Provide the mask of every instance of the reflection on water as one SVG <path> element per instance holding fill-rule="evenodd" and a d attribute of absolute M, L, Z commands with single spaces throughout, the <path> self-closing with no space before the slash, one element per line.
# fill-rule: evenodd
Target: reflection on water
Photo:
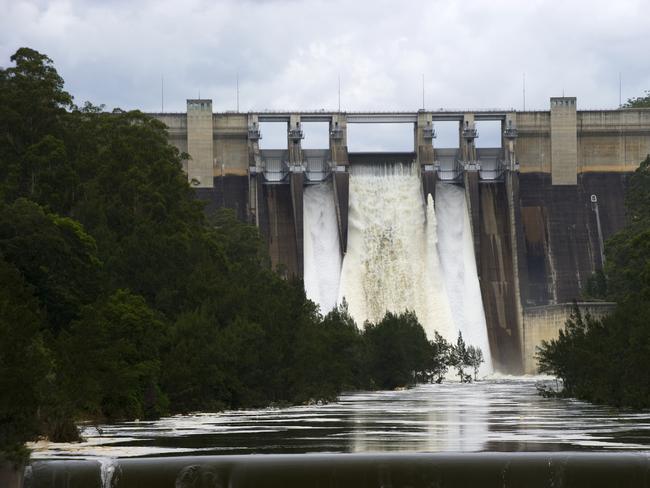
<path fill-rule="evenodd" d="M 349 450 L 355 452 L 394 451 L 398 450 L 435 452 L 446 451 L 481 451 L 488 437 L 489 413 L 486 409 L 488 389 L 483 388 L 484 384 L 462 385 L 455 383 L 422 386 L 412 390 L 404 391 L 373 393 L 342 398 L 342 401 L 350 400 L 349 405 L 352 409 L 351 419 L 354 425 L 350 435 L 343 433 L 345 437 L 352 440 Z"/>
<path fill-rule="evenodd" d="M 82 434 L 87 442 L 76 444 L 34 443 L 34 458 L 103 456 L 114 457 L 201 454 L 416 451 L 428 452 L 595 450 L 647 450 L 650 446 L 650 412 L 623 412 L 572 400 L 546 399 L 537 395 L 533 378 L 489 379 L 475 384 L 446 383 L 439 385 L 424 385 L 405 391 L 365 392 L 342 395 L 338 402 L 332 404 L 168 417 L 155 422 L 132 422 L 94 427 L 85 425 Z"/>

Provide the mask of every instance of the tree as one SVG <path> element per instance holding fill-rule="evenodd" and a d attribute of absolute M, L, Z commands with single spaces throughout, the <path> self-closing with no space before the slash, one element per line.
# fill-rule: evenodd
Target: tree
<path fill-rule="evenodd" d="M 56 165 L 60 168 L 56 171 L 61 175 L 61 169 L 65 163 L 65 154 L 61 152 L 60 140 L 64 133 L 63 119 L 67 116 L 66 110 L 73 108 L 72 96 L 63 90 L 63 80 L 58 74 L 50 58 L 34 50 L 27 48 L 19 48 L 10 59 L 16 65 L 0 71 L 0 150 L 0 193 L 8 203 L 21 196 L 33 197 L 36 193 L 46 191 L 39 186 L 40 175 L 43 171 L 52 173 Z M 49 154 L 52 158 L 41 159 L 44 154 Z M 70 181 L 60 181 L 60 186 Z"/>
<path fill-rule="evenodd" d="M 45 135 L 40 141 L 28 147 L 24 155 L 24 168 L 30 175 L 28 196 L 34 201 L 58 213 L 64 214 L 68 212 L 74 204 L 76 195 L 78 191 L 79 181 L 78 175 L 69 158 L 65 144 L 61 139 L 51 135 Z"/>
<path fill-rule="evenodd" d="M 633 295 L 650 293 L 650 262 L 647 258 L 650 248 L 650 182 L 650 155 L 640 165 L 629 180 L 629 186 L 626 196 L 627 222 L 624 228 L 609 239 L 605 246 L 606 261 L 605 272 L 605 281 L 606 297 L 612 300 L 621 302 Z"/>
<path fill-rule="evenodd" d="M 450 362 L 452 366 L 456 368 L 459 378 L 462 383 L 471 382 L 472 377 L 464 372 L 464 369 L 471 366 L 471 360 L 467 346 L 462 337 L 462 333 L 459 332 L 456 344 L 452 347 L 450 355 Z"/>
<path fill-rule="evenodd" d="M 647 325 L 650 318 L 650 305 L 645 301 L 635 303 L 623 302 L 619 304 L 613 314 L 597 321 L 591 316 L 581 314 L 576 307 L 557 339 L 543 343 L 538 350 L 537 357 L 540 371 L 554 375 L 562 380 L 563 384 L 562 394 L 598 403 L 641 408 L 650 406 L 650 374 L 645 366 L 650 348 L 650 330 Z"/>
<path fill-rule="evenodd" d="M 414 312 L 408 311 L 399 314 L 388 312 L 378 324 L 367 323 L 365 327 L 365 337 L 368 342 L 370 374 L 376 386 L 380 388 L 390 389 L 400 386 L 409 386 L 418 381 L 426 380 L 430 375 L 432 359 L 434 355 L 433 347 L 426 337 L 425 333 Z"/>
<path fill-rule="evenodd" d="M 623 108 L 650 108 L 650 91 L 646 90 L 646 95 L 638 97 L 630 98 L 623 106 Z"/>
<path fill-rule="evenodd" d="M 44 318 L 32 289 L 22 278 L 19 271 L 13 266 L 5 261 L 0 254 L 0 392 L 0 464 L 6 459 L 21 464 L 28 453 L 23 447 L 24 442 L 35 438 L 40 431 L 39 409 L 44 401 L 43 396 L 53 368 L 52 355 L 45 345 L 41 334 Z"/>
<path fill-rule="evenodd" d="M 312 398 L 322 397 L 332 399 L 341 391 L 358 389 L 368 386 L 368 359 L 366 344 L 362 333 L 348 311 L 347 302 L 343 303 L 332 310 L 320 321 L 315 322 L 313 326 L 309 328 L 312 347 L 303 351 L 303 361 L 308 365 L 305 369 L 308 374 Z"/>
<path fill-rule="evenodd" d="M 171 404 L 177 411 L 186 412 L 199 410 L 210 411 L 218 411 L 231 403 L 231 389 L 228 384 L 230 372 L 226 367 L 226 357 L 230 350 L 219 325 L 205 307 L 199 310 L 186 312 L 177 318 L 170 332 L 169 349 L 163 357 L 162 378 L 163 389 L 168 393 Z M 250 340 L 253 344 L 258 345 L 257 341 Z"/>
<path fill-rule="evenodd" d="M 434 333 L 433 349 L 432 378 L 437 383 L 441 383 L 443 380 L 449 368 L 451 359 L 450 356 L 452 347 L 436 330 Z"/>
<path fill-rule="evenodd" d="M 13 204 L 0 206 L 0 251 L 9 262 L 19 269 L 23 277 L 33 288 L 35 294 L 47 315 L 48 328 L 55 334 L 79 316 L 81 307 L 94 301 L 101 290 L 102 283 L 102 263 L 98 260 L 95 240 L 85 232 L 84 228 L 76 221 L 47 212 L 37 204 L 20 197 Z"/>
<path fill-rule="evenodd" d="M 607 258 L 604 275 L 604 284 L 599 285 L 607 298 L 617 301 L 616 309 L 612 314 L 600 320 L 582 314 L 576 306 L 557 339 L 543 343 L 536 354 L 540 370 L 554 375 L 563 380 L 563 394 L 598 403 L 639 408 L 650 407 L 650 369 L 648 365 L 650 350 L 650 234 L 650 158 L 646 158 L 630 178 L 626 202 L 628 220 L 624 228 L 607 241 L 605 249 Z"/>
<path fill-rule="evenodd" d="M 113 420 L 141 418 L 156 418 L 167 410 L 167 400 L 159 388 L 160 366 L 160 349 L 166 341 L 166 329 L 153 310 L 149 308 L 143 298 L 124 290 L 118 291 L 90 306 L 85 307 L 79 320 L 75 321 L 68 332 L 61 338 L 59 346 L 65 394 L 78 400 L 78 410 L 93 418 Z"/>
<path fill-rule="evenodd" d="M 468 364 L 473 368 L 474 374 L 474 380 L 478 380 L 478 373 L 480 366 L 484 361 L 483 351 L 478 347 L 473 346 L 469 345 L 467 349 L 468 359 Z"/>

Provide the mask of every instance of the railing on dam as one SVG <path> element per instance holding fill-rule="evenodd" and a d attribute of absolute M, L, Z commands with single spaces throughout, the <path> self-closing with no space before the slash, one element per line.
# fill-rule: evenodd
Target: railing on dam
<path fill-rule="evenodd" d="M 31 488 L 59 487 L 72 488 L 222 487 L 241 488 L 364 488 L 379 487 L 499 488 L 522 487 L 532 488 L 563 487 L 582 488 L 647 487 L 649 482 L 650 462 L 647 453 L 578 453 L 574 452 L 526 453 L 511 453 L 336 454 L 243 455 L 103 460 L 34 461 L 27 469 L 25 484 Z"/>
<path fill-rule="evenodd" d="M 290 164 L 287 150 L 263 150 L 261 154 L 261 167 L 255 170 L 262 175 L 264 184 L 287 184 L 289 180 L 288 176 L 292 172 L 301 172 L 305 175 L 304 184 L 316 184 L 327 180 L 336 167 L 332 161 L 328 150 L 304 150 L 304 160 L 298 164 Z M 464 171 L 478 171 L 480 181 L 486 183 L 502 181 L 507 167 L 500 148 L 480 149 L 478 161 L 460 161 L 458 149 L 442 149 L 437 151 L 437 158 L 432 165 L 426 165 L 425 170 L 431 169 L 436 171 L 438 180 L 443 182 L 456 183 L 462 181 Z M 350 165 L 363 164 L 415 164 L 416 153 L 349 153 Z"/>
<path fill-rule="evenodd" d="M 293 171 L 298 171 L 303 173 L 305 177 L 305 183 L 309 184 L 323 182 L 329 177 L 334 168 L 329 156 L 329 150 L 313 150 L 305 151 L 305 156 L 303 161 L 299 164 L 290 164 L 287 150 L 266 150 L 262 152 L 262 167 L 258 170 L 262 175 L 266 184 L 279 184 L 288 183 L 288 176 Z"/>

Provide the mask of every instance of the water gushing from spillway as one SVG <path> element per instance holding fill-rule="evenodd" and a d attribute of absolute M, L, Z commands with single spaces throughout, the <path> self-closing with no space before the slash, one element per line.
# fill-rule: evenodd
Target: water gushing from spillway
<path fill-rule="evenodd" d="M 324 183 L 316 185 L 305 187 L 303 200 L 304 248 L 304 284 L 307 297 L 319 305 L 321 312 L 325 314 L 335 307 L 337 302 L 341 265 L 341 260 L 336 213 L 332 184 Z"/>
<path fill-rule="evenodd" d="M 435 211 L 431 201 L 425 209 L 417 167 L 411 165 L 369 166 L 351 166 L 348 230 L 348 246 L 342 269 L 338 298 L 347 300 L 350 313 L 360 325 L 366 321 L 376 322 L 382 319 L 386 311 L 399 312 L 409 309 L 415 312 L 429 337 L 433 337 L 435 329 L 448 340 L 455 340 L 457 331 L 449 304 L 437 251 L 437 236 Z"/>
<path fill-rule="evenodd" d="M 436 190 L 436 200 L 423 201 L 419 173 L 416 165 L 355 165 L 350 167 L 348 238 L 347 254 L 341 263 L 333 189 L 330 183 L 306 187 L 304 195 L 304 278 L 307 297 L 319 304 L 324 314 L 345 298 L 351 314 L 360 326 L 366 321 L 379 322 L 387 311 L 397 312 L 411 310 L 415 312 L 430 339 L 436 330 L 449 341 L 455 342 L 460 330 L 468 344 L 480 347 L 486 360 L 480 371 L 483 376 L 493 370 L 476 264 L 468 209 L 463 189 L 454 185 L 439 183 Z"/>
<path fill-rule="evenodd" d="M 480 373 L 487 374 L 492 371 L 492 364 L 485 317 L 477 271 L 471 227 L 465 194 L 462 188 L 450 184 L 438 183 L 436 190 L 436 203 L 438 223 L 438 247 L 445 285 L 454 321 L 467 343 L 479 347 L 483 352 L 485 361 Z"/>

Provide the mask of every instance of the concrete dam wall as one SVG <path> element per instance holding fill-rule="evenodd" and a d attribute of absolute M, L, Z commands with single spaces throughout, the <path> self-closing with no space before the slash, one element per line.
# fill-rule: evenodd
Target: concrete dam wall
<path fill-rule="evenodd" d="M 304 112 L 212 113 L 211 100 L 188 100 L 186 114 L 151 114 L 167 125 L 171 143 L 190 156 L 183 163 L 189 181 L 210 212 L 219 207 L 233 208 L 239 218 L 257 225 L 267 242 L 273 266 L 285 276 L 303 278 L 317 262 L 343 262 L 348 248 L 351 168 L 371 165 L 415 168 L 421 195 L 411 204 L 421 206 L 425 227 L 436 216 L 426 209 L 429 197 L 436 205 L 436 188 L 447 184 L 463 190 L 476 271 L 480 288 L 480 299 L 493 363 L 496 370 L 512 373 L 535 372 L 534 351 L 541 341 L 555 337 L 570 309 L 567 304 L 581 299 L 583 288 L 590 276 L 603 265 L 603 242 L 625 224 L 624 198 L 629 175 L 650 152 L 650 109 L 626 109 L 602 111 L 577 111 L 575 97 L 550 98 L 549 111 L 521 112 L 516 111 L 359 113 Z M 357 123 L 404 123 L 413 125 L 413 151 L 400 153 L 349 153 L 346 126 Z M 319 207 L 310 200 L 305 214 L 305 187 L 327 185 L 336 219 L 329 218 L 327 246 L 313 244 L 321 238 L 305 234 Z M 260 122 L 281 122 L 287 126 L 287 147 L 267 151 L 259 148 Z M 325 122 L 329 124 L 329 148 L 302 149 L 302 122 Z M 499 121 L 502 137 L 498 148 L 476 148 L 476 121 Z M 455 121 L 458 125 L 458 147 L 436 147 L 435 124 L 439 121 Z M 315 258 L 313 249 L 333 249 L 338 240 L 341 260 Z M 586 305 L 603 313 L 612 305 Z"/>

